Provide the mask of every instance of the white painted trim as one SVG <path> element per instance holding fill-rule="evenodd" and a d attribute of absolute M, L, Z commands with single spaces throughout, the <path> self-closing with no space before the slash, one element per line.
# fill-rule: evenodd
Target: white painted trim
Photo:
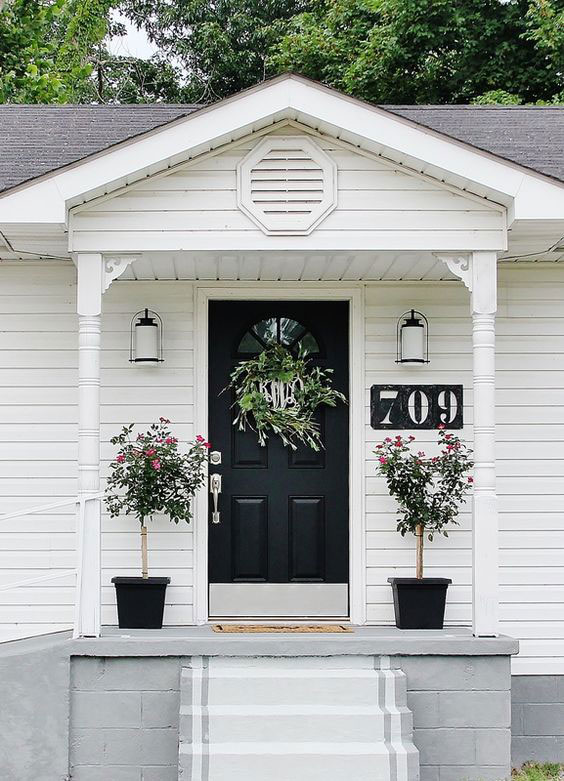
<path fill-rule="evenodd" d="M 564 658 L 560 657 L 522 657 L 516 656 L 511 659 L 511 675 L 564 675 Z"/>
<path fill-rule="evenodd" d="M 195 285 L 195 355 L 194 374 L 196 379 L 195 406 L 195 433 L 206 433 L 208 421 L 208 305 L 210 300 L 345 300 L 350 302 L 349 331 L 349 406 L 350 413 L 349 440 L 349 555 L 350 619 L 353 624 L 360 625 L 366 622 L 366 598 L 365 485 L 364 368 L 364 284 L 342 287 L 321 283 L 303 283 L 298 287 L 293 283 L 268 283 L 267 287 L 260 283 L 208 282 Z M 194 620 L 198 625 L 208 622 L 208 499 L 206 491 L 200 491 L 195 504 L 194 533 Z"/>
<path fill-rule="evenodd" d="M 493 252 L 474 252 L 469 255 L 437 255 L 448 267 L 453 274 L 459 277 L 471 294 L 473 375 L 474 435 L 474 487 L 472 501 L 472 609 L 474 634 L 480 637 L 497 636 L 499 628 L 499 528 L 496 487 L 495 376 L 495 316 L 497 308 L 497 255 Z"/>
<path fill-rule="evenodd" d="M 101 629 L 101 501 L 99 497 L 100 487 L 100 362 L 101 340 L 101 305 L 104 272 L 102 256 L 97 253 L 77 256 L 78 367 L 78 492 L 79 498 L 77 524 L 77 581 L 74 637 L 99 637 Z"/>
<path fill-rule="evenodd" d="M 68 206 L 170 167 L 181 161 L 219 146 L 284 119 L 293 119 L 417 170 L 510 206 L 516 219 L 561 219 L 564 202 L 564 186 L 528 170 L 436 133 L 386 111 L 294 76 L 290 75 L 263 84 L 140 137 L 129 143 L 116 146 L 96 156 L 1 196 L 0 223 L 6 224 L 56 222 L 64 224 Z"/>

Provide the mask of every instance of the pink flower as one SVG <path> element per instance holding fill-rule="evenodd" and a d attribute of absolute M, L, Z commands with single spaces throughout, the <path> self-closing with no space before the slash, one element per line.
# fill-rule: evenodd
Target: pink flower
<path fill-rule="evenodd" d="M 446 448 L 448 452 L 450 452 L 454 449 L 453 445 L 450 444 L 446 446 L 448 447 Z"/>
<path fill-rule="evenodd" d="M 383 444 L 379 444 L 375 447 L 377 447 L 377 449 L 381 449 L 383 446 Z"/>
<path fill-rule="evenodd" d="M 169 424 L 170 422 L 170 420 L 166 418 L 162 417 L 159 418 L 159 419 L 161 423 L 165 424 Z"/>
<path fill-rule="evenodd" d="M 440 430 L 442 430 L 446 428 L 445 424 L 440 423 L 437 427 Z"/>
<path fill-rule="evenodd" d="M 156 452 L 157 451 L 153 448 L 150 448 L 145 451 L 145 456 L 150 457 L 154 456 Z"/>
<path fill-rule="evenodd" d="M 384 457 L 382 456 L 378 459 L 381 464 L 385 464 L 387 463 L 387 459 Z"/>
<path fill-rule="evenodd" d="M 155 459 L 151 461 L 151 465 L 153 469 L 157 471 L 160 470 L 161 466 L 161 463 L 159 459 Z"/>
<path fill-rule="evenodd" d="M 403 444 L 401 440 L 398 440 L 393 444 L 397 447 L 402 447 L 402 443 Z"/>
<path fill-rule="evenodd" d="M 177 443 L 177 438 L 173 437 L 168 437 L 165 439 L 165 443 L 168 444 L 173 444 Z"/>
<path fill-rule="evenodd" d="M 389 437 L 386 437 L 384 441 L 384 442 L 389 443 L 393 442 L 391 441 L 393 440 Z"/>
<path fill-rule="evenodd" d="M 445 437 L 445 439 L 450 439 L 452 438 L 452 434 L 450 433 L 448 433 L 444 435 Z"/>
<path fill-rule="evenodd" d="M 423 451 L 419 451 L 418 454 L 418 456 L 422 458 L 423 457 L 425 457 L 425 453 Z"/>
<path fill-rule="evenodd" d="M 124 463 L 126 459 L 125 456 L 126 455 L 120 454 L 116 457 L 116 462 L 119 463 Z"/>
<path fill-rule="evenodd" d="M 411 435 L 409 437 L 409 441 L 413 441 L 417 438 L 415 436 Z"/>
<path fill-rule="evenodd" d="M 468 483 L 472 483 L 474 482 L 474 478 L 470 476 L 467 479 Z"/>
<path fill-rule="evenodd" d="M 438 456 L 437 458 L 436 456 L 432 458 L 432 463 L 436 463 L 438 460 Z"/>
<path fill-rule="evenodd" d="M 137 435 L 137 441 L 143 440 L 145 437 L 145 435 L 141 433 Z"/>
<path fill-rule="evenodd" d="M 203 443 L 205 448 L 210 449 L 211 447 L 211 443 L 206 441 L 206 442 Z"/>
<path fill-rule="evenodd" d="M 205 438 L 202 436 L 201 435 L 197 435 L 196 437 L 196 441 L 200 443 L 204 443 L 205 442 Z"/>

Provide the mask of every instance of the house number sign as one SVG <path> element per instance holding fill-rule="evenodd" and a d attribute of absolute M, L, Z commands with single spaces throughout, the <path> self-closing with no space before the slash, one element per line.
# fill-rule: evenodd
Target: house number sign
<path fill-rule="evenodd" d="M 371 428 L 376 429 L 433 429 L 442 424 L 449 429 L 461 429 L 463 425 L 463 385 L 372 385 L 371 390 Z"/>

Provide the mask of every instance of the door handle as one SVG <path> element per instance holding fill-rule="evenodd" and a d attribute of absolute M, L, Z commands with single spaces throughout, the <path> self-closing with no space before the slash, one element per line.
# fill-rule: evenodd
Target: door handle
<path fill-rule="evenodd" d="M 217 473 L 210 474 L 210 492 L 212 495 L 213 506 L 212 513 L 212 523 L 216 524 L 220 523 L 220 513 L 218 509 L 219 499 L 219 495 L 222 489 L 221 484 L 222 484 L 221 475 Z"/>

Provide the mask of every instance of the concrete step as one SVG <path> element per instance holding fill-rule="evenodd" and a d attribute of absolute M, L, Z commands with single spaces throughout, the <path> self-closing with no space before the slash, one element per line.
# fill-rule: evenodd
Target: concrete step
<path fill-rule="evenodd" d="M 179 778 L 188 781 L 324 781 L 418 781 L 418 753 L 412 742 L 412 717 L 405 704 L 406 696 L 405 675 L 400 671 L 391 669 L 386 661 L 367 657 L 327 658 L 245 658 L 236 659 L 195 657 L 182 671 L 180 725 Z"/>

